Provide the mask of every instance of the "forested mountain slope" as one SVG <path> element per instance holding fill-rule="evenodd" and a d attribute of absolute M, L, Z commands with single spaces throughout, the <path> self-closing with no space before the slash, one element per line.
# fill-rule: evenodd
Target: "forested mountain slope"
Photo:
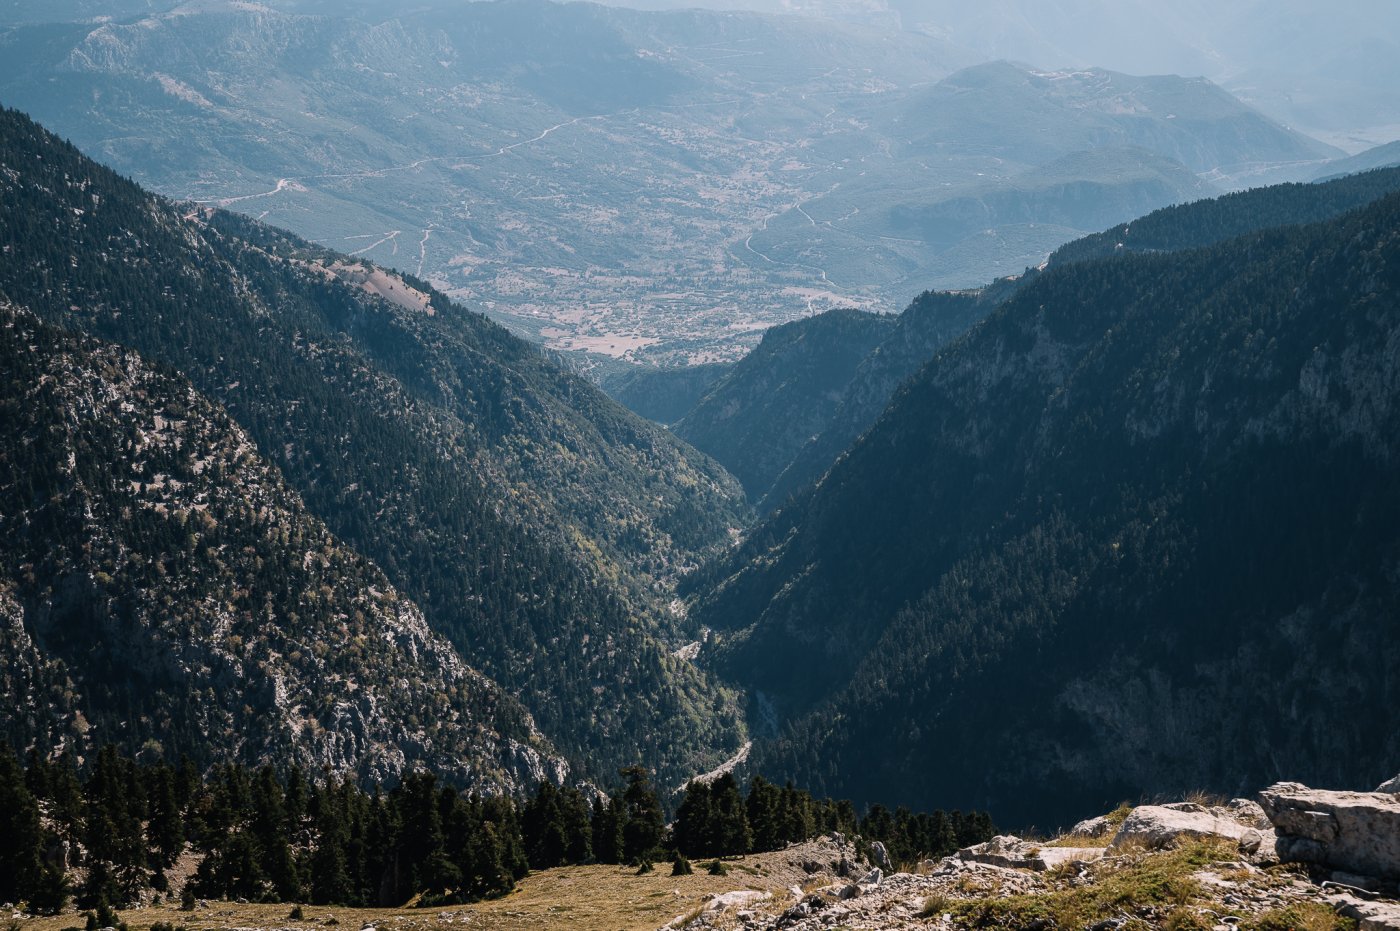
<path fill-rule="evenodd" d="M 861 361 L 894 327 L 894 318 L 855 310 L 837 310 L 766 330 L 761 343 L 723 376 L 673 428 L 676 434 L 715 458 L 740 480 L 752 501 L 762 498 L 799 449 L 824 428 Z"/>
<path fill-rule="evenodd" d="M 727 374 L 732 367 L 730 363 L 710 363 L 696 366 L 662 367 L 628 364 L 600 374 L 598 380 L 605 391 L 618 402 L 642 416 L 663 424 L 673 424 L 691 410 L 714 384 Z"/>
<path fill-rule="evenodd" d="M 669 577 L 723 541 L 742 518 L 741 492 L 725 472 L 657 427 L 634 416 L 529 345 L 417 283 L 380 272 L 241 218 L 159 200 L 90 161 L 16 112 L 0 112 L 0 292 L 48 320 L 119 342 L 186 374 L 197 388 L 226 409 L 335 535 L 373 561 L 471 663 L 518 697 L 570 759 L 605 772 L 623 761 L 643 760 L 669 773 L 691 773 L 740 742 L 723 693 L 668 651 L 674 620 L 664 609 Z"/>
<path fill-rule="evenodd" d="M 755 691 L 754 713 L 776 735 L 754 747 L 753 767 L 857 799 L 931 800 L 997 810 L 1001 824 L 1068 818 L 1119 797 L 1195 788 L 1234 790 L 1288 776 L 1320 784 L 1372 784 L 1395 767 L 1400 658 L 1392 627 L 1400 599 L 1400 493 L 1394 481 L 1400 416 L 1400 194 L 1328 222 L 1255 233 L 1199 250 L 1070 264 L 1043 273 L 903 386 L 883 416 L 818 485 L 754 530 L 736 553 L 695 580 L 697 619 L 721 631 L 714 664 Z"/>
<path fill-rule="evenodd" d="M 997 284 L 982 292 L 923 292 L 898 317 L 893 328 L 879 344 L 863 358 L 844 389 L 839 402 L 819 433 L 815 434 L 791 458 L 759 504 L 762 510 L 773 510 L 825 473 L 838 456 L 874 423 L 901 382 L 918 370 L 940 347 L 958 337 L 995 307 L 1005 284 Z"/>
<path fill-rule="evenodd" d="M 526 789 L 542 778 L 562 780 L 568 768 L 552 755 L 517 702 L 467 666 L 377 568 L 336 540 L 257 451 L 247 435 L 178 375 L 149 365 L 130 350 L 65 333 L 6 303 L 0 308 L 0 656 L 6 704 L 0 711 L 0 740 L 21 747 L 64 747 L 81 755 L 109 742 L 149 756 L 184 754 L 199 762 L 290 765 L 371 779 L 394 779 L 409 767 L 428 766 L 455 783 L 497 791 Z"/>

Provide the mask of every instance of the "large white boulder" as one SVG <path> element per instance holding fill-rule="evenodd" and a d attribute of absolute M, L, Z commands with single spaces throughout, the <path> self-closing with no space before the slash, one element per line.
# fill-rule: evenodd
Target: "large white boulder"
<path fill-rule="evenodd" d="M 1278 833 L 1277 851 L 1283 860 L 1315 863 L 1364 876 L 1400 877 L 1400 796 L 1393 794 L 1317 790 L 1295 783 L 1279 783 L 1259 793 L 1260 803 Z"/>

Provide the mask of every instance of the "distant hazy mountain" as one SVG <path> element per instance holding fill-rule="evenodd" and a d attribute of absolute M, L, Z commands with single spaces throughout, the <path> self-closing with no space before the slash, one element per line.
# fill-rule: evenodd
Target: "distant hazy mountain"
<path fill-rule="evenodd" d="M 994 0 L 974 4 L 950 0 L 890 0 L 881 5 L 898 14 L 903 26 L 938 37 L 990 59 L 1005 58 L 1054 67 L 1098 67 L 1138 74 L 1173 74 L 1210 77 L 1280 121 L 1354 145 L 1400 137 L 1400 7 L 1388 0 L 1368 0 L 1328 5 L 1306 0 L 1230 0 L 1226 2 L 1139 0 Z"/>
<path fill-rule="evenodd" d="M 804 779 L 841 796 L 986 805 L 1006 824 L 1073 818 L 1117 798 L 1203 787 L 1231 793 L 1290 773 L 1321 784 L 1369 784 L 1395 767 L 1400 658 L 1389 625 L 1400 603 L 1400 498 L 1394 480 L 1400 410 L 1394 402 L 1400 329 L 1400 193 L 1323 223 L 1264 230 L 1202 248 L 1051 266 L 899 388 L 887 410 L 821 481 L 754 530 L 739 549 L 692 580 L 697 618 L 717 631 L 712 663 L 753 690 L 752 718 L 769 733 L 752 755 L 758 772 Z M 1272 193 L 1288 203 L 1300 190 L 1291 186 L 1177 210 L 1179 229 L 1217 226 L 1221 213 L 1242 210 L 1233 227 L 1281 212 L 1265 204 Z"/>
<path fill-rule="evenodd" d="M 1318 177 L 1326 177 L 1363 172 L 1374 169 L 1400 165 L 1400 140 L 1371 148 L 1348 158 L 1328 162 L 1317 171 Z"/>
<path fill-rule="evenodd" d="M 104 22 L 0 29 L 0 99 L 34 114 L 104 161 L 161 192 L 246 212 L 333 247 L 412 273 L 547 345 L 658 364 L 736 359 L 770 325 L 836 307 L 895 310 L 928 286 L 966 287 L 1034 265 L 1067 239 L 1207 190 L 1189 174 L 1209 172 L 1224 185 L 1249 182 L 1279 162 L 1335 155 L 1273 124 L 1205 82 L 1135 79 L 1101 72 L 1050 74 L 998 64 L 948 77 L 979 58 L 937 37 L 845 22 L 696 10 L 656 13 L 532 0 L 480 3 L 253 4 L 206 0 L 171 13 Z"/>
<path fill-rule="evenodd" d="M 670 652 L 693 636 L 667 608 L 672 579 L 709 552 L 723 547 L 747 515 L 740 491 L 728 474 L 655 425 L 632 415 L 542 352 L 416 281 L 395 276 L 235 215 L 158 199 L 94 163 L 14 111 L 0 111 L 0 293 L 51 321 L 135 349 L 153 364 L 177 369 L 231 417 L 332 535 L 379 567 L 396 590 L 419 606 L 428 625 L 531 712 L 545 736 L 583 771 L 604 774 L 638 759 L 677 779 L 712 765 L 735 750 L 742 738 L 724 692 Z M 58 586 L 57 576 L 29 584 Z M 337 648 L 354 652 L 353 638 Z"/>

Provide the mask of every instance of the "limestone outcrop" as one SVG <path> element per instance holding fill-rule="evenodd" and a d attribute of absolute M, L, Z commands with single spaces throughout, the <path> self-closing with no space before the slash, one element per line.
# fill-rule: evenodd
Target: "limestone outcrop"
<path fill-rule="evenodd" d="M 1400 878 L 1400 798 L 1393 794 L 1320 790 L 1293 783 L 1279 783 L 1259 793 L 1260 802 L 1278 834 L 1276 850 L 1284 861 L 1312 863 L 1362 876 Z"/>

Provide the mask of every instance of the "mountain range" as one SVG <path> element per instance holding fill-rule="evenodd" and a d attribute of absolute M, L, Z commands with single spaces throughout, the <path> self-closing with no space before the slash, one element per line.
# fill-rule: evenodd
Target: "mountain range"
<path fill-rule="evenodd" d="M 894 310 L 925 288 L 965 288 L 1039 264 L 1059 244 L 1159 207 L 1265 181 L 1303 178 L 1345 154 L 1269 119 L 1206 80 L 987 62 L 984 54 L 929 34 L 792 16 L 694 10 L 658 12 L 525 0 L 462 4 L 257 4 L 201 0 L 167 10 L 132 7 L 101 21 L 72 21 L 92 11 L 78 3 L 43 14 L 67 22 L 0 27 L 0 99 L 32 114 L 102 161 L 159 193 L 243 212 L 325 245 L 407 272 L 549 347 L 660 365 L 736 360 L 769 326 L 835 307 Z"/>
<path fill-rule="evenodd" d="M 340 13 L 213 2 L 120 22 L 15 27 L 0 33 L 0 93 L 17 89 L 92 135 L 103 155 L 217 186 L 229 170 L 270 189 L 181 200 L 150 192 L 14 110 L 0 108 L 0 682 L 0 737 L 18 747 L 89 752 L 108 741 L 141 758 L 304 766 L 377 782 L 422 765 L 467 788 L 520 793 L 540 781 L 607 784 L 624 764 L 641 763 L 666 787 L 700 774 L 754 773 L 855 802 L 993 811 L 1004 824 L 1068 820 L 1128 797 L 1198 788 L 1236 792 L 1283 777 L 1371 785 L 1393 770 L 1397 599 L 1396 391 L 1400 375 L 1400 168 L 1210 196 L 1247 178 L 1319 176 L 1356 161 L 1262 116 L 1206 80 L 991 63 L 953 69 L 949 43 L 867 30 L 838 48 L 831 24 L 751 14 L 655 13 L 519 2 Z M 448 226 L 423 225 L 417 258 L 391 266 L 401 229 L 350 254 L 233 211 L 288 196 L 318 222 L 447 204 L 472 221 L 493 202 L 511 218 L 470 236 L 496 246 L 493 286 L 526 298 L 492 315 L 562 350 L 596 338 L 608 362 L 553 353 L 451 299 L 483 267 L 456 255 L 433 271 L 427 245 Z M 563 190 L 583 167 L 666 220 L 661 251 L 694 260 L 694 277 L 654 275 L 638 239 L 604 235 L 646 220 Z M 744 314 L 715 303 L 694 323 L 681 296 L 700 278 L 755 298 Z M 552 291 L 546 321 L 518 276 L 545 267 L 596 290 Z M 900 315 L 867 312 L 884 292 L 836 285 L 843 274 L 920 294 Z M 828 51 L 840 91 L 786 83 L 800 62 Z M 617 167 L 634 154 L 674 180 L 667 193 Z M 936 290 L 959 268 L 1010 273 L 957 291 Z M 652 346 L 652 360 L 708 359 L 700 368 L 620 366 Z M 892 42 L 884 77 L 853 63 Z M 644 296 L 630 311 L 598 298 L 618 286 Z M 580 371 L 586 367 L 651 421 L 608 396 Z M 803 305 L 786 323 L 765 294 Z M 181 153 L 192 117 L 208 134 Z M 457 147 L 484 126 L 505 136 Z M 667 315 L 690 330 L 644 329 Z"/>

